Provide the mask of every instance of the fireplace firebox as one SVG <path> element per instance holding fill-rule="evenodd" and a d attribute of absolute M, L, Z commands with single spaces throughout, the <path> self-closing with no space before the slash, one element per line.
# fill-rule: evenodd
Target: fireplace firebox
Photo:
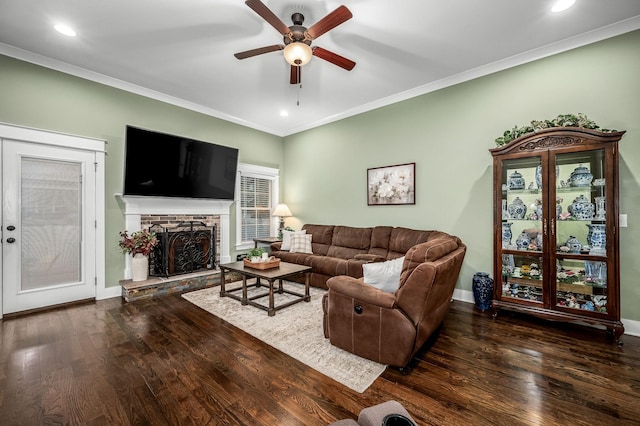
<path fill-rule="evenodd" d="M 216 242 L 217 225 L 209 226 L 202 222 L 194 221 L 180 222 L 175 226 L 170 228 L 159 225 L 153 225 L 149 227 L 150 231 L 155 233 L 159 242 L 150 254 L 149 259 L 149 275 L 154 276 L 160 276 L 167 277 L 175 275 L 191 273 L 196 271 L 216 269 Z"/>

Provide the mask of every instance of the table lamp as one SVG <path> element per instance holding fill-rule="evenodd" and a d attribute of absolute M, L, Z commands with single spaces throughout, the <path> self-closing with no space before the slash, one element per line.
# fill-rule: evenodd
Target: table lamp
<path fill-rule="evenodd" d="M 279 231 L 281 232 L 284 227 L 285 217 L 289 217 L 293 216 L 290 210 L 286 204 L 279 204 L 275 209 L 271 215 L 279 217 Z"/>

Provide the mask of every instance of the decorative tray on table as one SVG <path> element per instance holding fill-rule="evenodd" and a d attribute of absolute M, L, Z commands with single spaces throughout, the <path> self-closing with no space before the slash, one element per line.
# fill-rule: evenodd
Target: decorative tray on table
<path fill-rule="evenodd" d="M 271 257 L 266 260 L 257 262 L 252 262 L 248 259 L 244 259 L 244 266 L 249 268 L 258 269 L 262 270 L 275 268 L 279 267 L 280 263 L 280 259 L 273 257 Z"/>

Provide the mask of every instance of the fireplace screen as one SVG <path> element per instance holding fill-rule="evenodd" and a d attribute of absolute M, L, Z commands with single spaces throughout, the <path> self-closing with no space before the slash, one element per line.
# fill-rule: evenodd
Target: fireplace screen
<path fill-rule="evenodd" d="M 217 226 L 210 227 L 201 222 L 190 221 L 180 223 L 176 226 L 171 228 L 165 228 L 159 225 L 153 225 L 148 229 L 157 235 L 159 242 L 150 255 L 149 260 L 150 276 L 169 276 L 194 272 L 202 270 L 215 269 L 216 249 L 215 243 Z"/>

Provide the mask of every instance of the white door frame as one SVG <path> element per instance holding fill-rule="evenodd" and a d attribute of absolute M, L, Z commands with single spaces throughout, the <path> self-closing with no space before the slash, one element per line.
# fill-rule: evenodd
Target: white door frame
<path fill-rule="evenodd" d="M 95 208 L 96 216 L 95 269 L 97 279 L 96 286 L 96 299 L 111 297 L 110 293 L 105 290 L 105 169 L 106 141 L 97 139 L 59 133 L 8 124 L 0 123 L 0 145 L 3 139 L 10 139 L 16 141 L 48 145 L 94 152 L 96 160 L 96 183 L 95 194 L 96 203 Z M 2 318 L 3 302 L 2 297 L 3 291 L 2 274 L 0 274 L 0 319 Z M 0 251 L 0 272 L 2 269 L 2 256 Z M 2 186 L 2 178 L 0 173 L 0 189 Z"/>

